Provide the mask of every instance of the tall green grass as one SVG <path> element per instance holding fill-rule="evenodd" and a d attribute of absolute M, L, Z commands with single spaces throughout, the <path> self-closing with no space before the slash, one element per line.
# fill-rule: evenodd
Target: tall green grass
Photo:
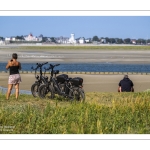
<path fill-rule="evenodd" d="M 65 99 L 56 97 L 54 100 L 45 99 L 41 100 L 38 98 L 34 98 L 31 96 L 25 95 L 21 95 L 17 101 L 14 96 L 11 96 L 10 100 L 6 101 L 4 95 L 0 95 L 0 124 L 1 128 L 5 126 L 10 126 L 14 128 L 10 130 L 1 130 L 0 133 L 8 134 L 23 134 L 27 133 L 34 134 L 81 134 L 150 134 L 150 92 L 132 93 L 102 93 L 94 92 L 92 93 L 86 93 L 86 102 L 82 103 L 78 102 L 71 102 Z"/>

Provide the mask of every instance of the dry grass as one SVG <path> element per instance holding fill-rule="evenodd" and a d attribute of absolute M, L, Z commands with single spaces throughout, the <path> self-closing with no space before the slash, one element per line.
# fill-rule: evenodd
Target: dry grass
<path fill-rule="evenodd" d="M 85 45 L 87 46 L 83 45 L 84 46 L 79 45 L 63 46 L 59 45 L 53 46 L 46 46 L 42 45 L 44 46 L 24 46 L 10 47 L 12 48 L 8 47 L 8 49 L 6 46 L 5 50 L 9 49 L 24 50 L 49 50 L 47 51 L 56 50 L 70 50 L 68 51 L 73 50 L 129 50 L 127 51 L 136 50 L 150 50 L 150 46 L 146 45 L 136 45 L 138 46 L 130 45 L 123 46 L 121 45 L 105 45 L 107 46 L 103 45 Z"/>

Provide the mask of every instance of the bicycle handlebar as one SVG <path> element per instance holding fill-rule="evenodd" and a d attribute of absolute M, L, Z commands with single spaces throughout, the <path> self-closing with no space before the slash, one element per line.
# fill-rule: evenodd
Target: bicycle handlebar
<path fill-rule="evenodd" d="M 41 63 L 36 63 L 37 67 L 35 68 L 34 69 L 32 65 L 31 69 L 33 70 L 36 70 L 44 65 L 48 63 L 49 62 L 44 62 L 46 63 L 43 63 L 39 64 Z"/>
<path fill-rule="evenodd" d="M 55 64 L 55 66 L 59 66 L 61 64 Z"/>
<path fill-rule="evenodd" d="M 49 68 L 43 68 L 47 70 L 53 69 L 55 66 L 59 66 L 61 64 L 53 64 L 55 65 L 50 64 Z"/>

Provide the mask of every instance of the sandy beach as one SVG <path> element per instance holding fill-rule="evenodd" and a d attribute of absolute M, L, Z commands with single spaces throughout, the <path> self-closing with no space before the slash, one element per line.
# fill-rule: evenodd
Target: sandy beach
<path fill-rule="evenodd" d="M 57 49 L 55 50 L 51 49 L 49 50 L 41 49 L 43 50 L 29 49 L 19 49 L 15 48 L 11 49 L 0 48 L 0 62 L 7 62 L 11 57 L 12 53 L 17 53 L 18 55 L 18 61 L 22 62 L 23 63 L 30 63 L 47 62 L 68 63 L 103 63 L 122 64 L 150 64 L 150 50 L 144 51 L 146 50 L 92 50 L 94 49 L 88 50 L 62 50 Z"/>
<path fill-rule="evenodd" d="M 8 49 L 5 50 L 5 46 L 0 49 L 0 62 L 7 62 L 11 57 L 12 53 L 17 53 L 19 57 L 18 60 L 22 63 L 28 63 L 35 62 L 33 63 L 42 62 L 56 62 L 61 64 L 62 63 L 74 63 L 72 62 L 79 63 L 77 62 L 82 63 L 86 62 L 91 63 L 97 62 L 98 63 L 107 63 L 121 64 L 119 63 L 126 64 L 150 64 L 150 52 L 149 50 L 145 51 L 139 50 L 138 51 L 134 50 L 129 51 L 123 50 L 107 50 L 53 50 L 29 50 L 31 49 L 23 50 L 15 48 L 11 49 L 12 48 Z M 101 92 L 117 92 L 118 85 L 119 81 L 123 78 L 124 75 L 118 74 L 99 75 L 93 74 L 95 75 L 87 74 L 67 74 L 71 77 L 76 77 L 78 76 L 84 79 L 84 88 L 86 92 L 92 92 L 96 91 Z M 135 92 L 146 91 L 144 90 L 150 89 L 150 75 L 149 75 L 132 74 L 128 77 L 133 81 L 134 85 Z M 34 74 L 30 74 L 28 73 L 26 74 L 21 74 L 22 79 L 22 83 L 20 85 L 20 89 L 23 90 L 28 90 L 30 91 L 31 86 L 35 81 Z M 8 78 L 9 74 L 7 73 L 0 73 L 0 86 L 5 87 L 7 87 Z"/>
<path fill-rule="evenodd" d="M 125 76 L 123 75 L 100 75 L 82 74 L 68 74 L 70 78 L 71 77 L 79 77 L 83 78 L 84 82 L 83 87 L 86 93 L 87 92 L 117 92 L 118 84 L 120 80 Z M 144 91 L 148 89 L 150 89 L 150 75 L 129 75 L 129 78 L 133 81 L 134 85 L 135 92 L 139 92 Z M 20 89 L 23 90 L 28 90 L 30 91 L 31 86 L 35 81 L 34 74 L 21 74 L 22 82 L 21 84 L 20 82 Z M 7 88 L 8 78 L 9 74 L 7 73 L 0 73 L 0 86 L 5 87 Z M 49 74 L 46 75 L 49 77 Z"/>

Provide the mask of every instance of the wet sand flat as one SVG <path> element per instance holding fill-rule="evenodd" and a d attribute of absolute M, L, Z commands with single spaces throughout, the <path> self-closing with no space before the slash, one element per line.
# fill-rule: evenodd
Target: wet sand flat
<path fill-rule="evenodd" d="M 18 61 L 22 62 L 23 63 L 28 63 L 46 62 L 70 63 L 104 63 L 123 64 L 150 64 L 150 50 L 91 50 L 93 49 L 89 50 L 37 50 L 27 49 L 23 50 L 15 49 L 0 49 L 0 62 L 7 62 L 11 57 L 12 53 L 17 53 L 18 55 Z"/>

